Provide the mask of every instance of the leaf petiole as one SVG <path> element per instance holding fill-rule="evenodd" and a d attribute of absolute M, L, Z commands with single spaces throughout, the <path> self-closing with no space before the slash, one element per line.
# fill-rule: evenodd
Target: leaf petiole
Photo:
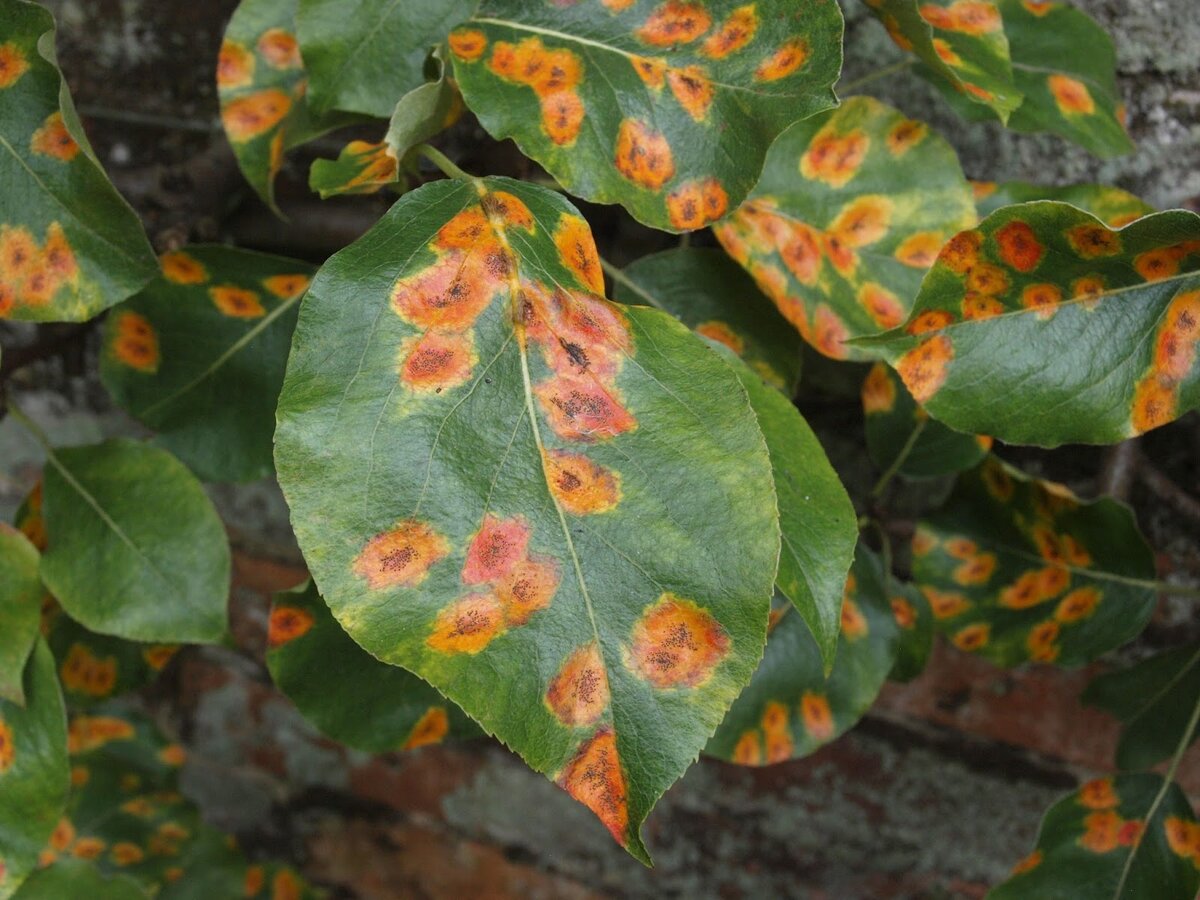
<path fill-rule="evenodd" d="M 473 180 L 474 176 L 470 175 L 460 168 L 444 154 L 434 147 L 426 143 L 422 143 L 415 148 L 418 154 L 424 157 L 449 178 L 467 181 Z"/>

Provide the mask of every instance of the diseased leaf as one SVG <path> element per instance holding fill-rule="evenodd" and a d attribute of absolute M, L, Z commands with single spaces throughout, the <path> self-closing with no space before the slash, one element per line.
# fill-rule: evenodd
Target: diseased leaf
<path fill-rule="evenodd" d="M 897 472 L 911 478 L 929 478 L 974 467 L 986 456 L 992 444 L 990 437 L 960 433 L 933 419 L 917 404 L 897 374 L 880 361 L 869 372 L 862 385 L 862 404 L 864 412 L 867 447 L 871 459 L 880 470 L 887 471 L 902 457 Z"/>
<path fill-rule="evenodd" d="M 616 281 L 614 298 L 624 303 L 651 305 L 668 312 L 705 337 L 729 347 L 767 383 L 791 397 L 799 381 L 802 362 L 802 343 L 770 301 L 762 295 L 748 275 L 722 252 L 707 249 L 679 248 L 642 257 L 625 268 L 623 273 L 632 285 Z"/>
<path fill-rule="evenodd" d="M 744 390 L 723 360 L 675 319 L 654 309 L 615 306 L 593 294 L 604 286 L 590 230 L 573 206 L 554 192 L 503 178 L 431 183 L 404 196 L 368 234 L 326 263 L 303 302 L 279 409 L 275 459 L 298 538 L 322 596 L 353 639 L 379 659 L 412 670 L 593 810 L 621 844 L 645 861 L 639 827 L 655 801 L 692 761 L 761 658 L 779 541 L 769 458 Z"/>
<path fill-rule="evenodd" d="M 881 21 L 896 44 L 915 55 L 926 65 L 921 69 L 971 102 L 989 107 L 1002 122 L 1021 104 L 1023 96 L 1015 81 L 1003 20 L 995 0 L 866 0 L 868 6 Z"/>
<path fill-rule="evenodd" d="M 1155 209 L 1127 191 L 1107 185 L 1093 184 L 1078 184 L 1062 186 L 1048 186 L 1016 181 L 998 184 L 991 182 L 972 182 L 978 214 L 982 219 L 1001 207 L 1038 200 L 1053 200 L 1069 203 L 1097 217 L 1110 228 L 1122 228 L 1140 217 L 1154 213 Z"/>
<path fill-rule="evenodd" d="M 1126 669 L 1103 674 L 1093 679 L 1082 695 L 1082 702 L 1100 707 L 1122 721 L 1125 725 L 1116 752 L 1116 765 L 1125 770 L 1150 769 L 1173 754 L 1183 738 L 1191 715 L 1200 695 L 1200 645 L 1194 643 L 1170 650 L 1140 662 Z M 1194 742 L 1198 733 L 1193 729 L 1187 743 Z"/>
<path fill-rule="evenodd" d="M 298 302 L 314 270 L 309 263 L 227 247 L 199 245 L 167 253 L 161 258 L 162 277 L 109 314 L 105 329 L 100 369 L 103 382 L 118 403 L 158 434 L 157 443 L 174 453 L 202 479 L 210 481 L 243 481 L 270 475 L 273 469 L 274 412 L 283 378 Z"/>
<path fill-rule="evenodd" d="M 841 68 L 842 16 L 833 0 L 762 0 L 751 5 L 732 0 L 565 4 L 531 3 L 520 0 L 484 0 L 475 18 L 452 32 L 449 40 L 456 76 L 467 104 L 494 138 L 511 138 L 570 192 L 599 203 L 620 203 L 639 221 L 662 230 L 685 231 L 701 228 L 738 206 L 756 181 L 771 143 L 789 124 L 835 105 L 832 88 Z"/>
<path fill-rule="evenodd" d="M 990 434 L 1001 441 L 1051 447 L 1064 443 L 1112 443 L 1165 424 L 1200 404 L 1200 366 L 1196 365 L 1200 323 L 1200 215 L 1180 210 L 1152 214 L 1112 231 L 1093 216 L 1065 203 L 1046 201 L 1006 207 L 991 214 L 978 228 L 955 236 L 940 252 L 905 327 L 859 343 L 881 348 L 915 397 L 933 416 L 960 431 Z"/>
<path fill-rule="evenodd" d="M 44 592 L 38 572 L 39 553 L 25 535 L 0 522 L 0 699 L 20 705 L 24 705 L 23 682 L 26 661 L 37 639 L 42 596 Z"/>
<path fill-rule="evenodd" d="M 0 0 L 0 20 L 6 25 L 0 37 L 0 219 L 0 318 L 46 321 L 84 321 L 136 291 L 153 276 L 153 255 L 137 216 L 111 185 L 88 143 L 57 65 L 54 51 L 55 25 L 52 15 L 40 5 L 22 0 Z"/>
<path fill-rule="evenodd" d="M 270 616 L 267 661 L 274 682 L 308 720 L 330 738 L 362 751 L 380 753 L 481 736 L 482 732 L 460 709 L 415 675 L 400 668 L 380 662 L 355 643 L 333 617 L 311 581 L 307 586 L 275 596 Z"/>
<path fill-rule="evenodd" d="M 806 756 L 850 729 L 873 703 L 897 655 L 898 628 L 885 593 L 882 569 L 877 558 L 860 545 L 845 586 L 836 659 L 830 676 L 824 677 L 821 656 L 806 626 L 785 606 L 776 608 L 763 662 L 746 689 L 737 699 L 704 752 L 743 765 L 764 765 Z"/>
<path fill-rule="evenodd" d="M 934 633 L 933 615 L 926 597 L 913 585 L 889 576 L 889 601 L 899 632 L 899 638 L 896 660 L 888 676 L 889 680 L 904 682 L 912 680 L 924 671 L 932 648 Z"/>
<path fill-rule="evenodd" d="M 1005 667 L 1032 660 L 1076 667 L 1128 641 L 1143 629 L 1154 607 L 1154 560 L 1127 506 L 1108 498 L 1085 502 L 1057 483 L 1033 479 L 991 457 L 976 469 L 960 474 L 954 490 L 944 506 L 920 521 L 913 539 L 913 580 L 928 598 L 940 630 L 960 649 L 980 654 Z"/>
<path fill-rule="evenodd" d="M 51 452 L 44 474 L 44 510 L 48 544 L 39 569 L 45 585 L 70 616 L 94 631 L 142 641 L 215 642 L 225 635 L 231 556 L 222 524 L 200 484 L 181 463 L 165 451 L 125 439 L 113 439 L 97 445 L 58 449 Z"/>
<path fill-rule="evenodd" d="M 23 679 L 24 707 L 0 697 L 0 898 L 11 897 L 38 862 L 38 853 L 60 816 L 67 798 L 68 780 L 66 717 L 51 654 L 43 641 L 38 639 L 25 664 Z"/>
<path fill-rule="evenodd" d="M 122 875 L 105 877 L 91 864 L 82 860 L 69 858 L 59 860 L 35 872 L 21 887 L 17 900 L 62 900 L 69 897 L 90 898 L 97 900 L 148 900 L 149 896 L 134 880 Z"/>
<path fill-rule="evenodd" d="M 924 274 L 949 236 L 976 221 L 971 193 L 952 148 L 926 126 L 873 99 L 854 96 L 836 110 L 793 125 L 771 148 L 763 174 L 747 201 L 713 231 L 731 257 L 743 266 L 810 344 L 829 357 L 859 359 L 878 357 L 878 351 L 845 344 L 849 338 L 872 334 L 901 323 L 910 310 Z"/>
<path fill-rule="evenodd" d="M 341 150 L 336 160 L 315 159 L 310 169 L 309 186 L 323 199 L 339 195 L 372 194 L 387 186 L 396 184 L 400 178 L 398 160 L 390 154 L 386 141 L 372 142 L 361 140 L 352 140 Z"/>
<path fill-rule="evenodd" d="M 301 53 L 311 80 L 307 103 L 318 113 L 341 110 L 363 113 L 380 118 L 389 117 L 400 98 L 422 85 L 428 46 L 444 41 L 450 29 L 470 16 L 478 0 L 336 0 L 300 0 L 296 20 Z"/>
<path fill-rule="evenodd" d="M 1191 900 L 1200 886 L 1200 829 L 1187 798 L 1176 784 L 1169 785 L 1161 804 L 1154 805 L 1164 782 L 1158 774 L 1138 773 L 1093 780 L 1053 805 L 1043 819 L 1034 851 L 1016 866 L 1010 878 L 987 894 L 989 900 Z"/>

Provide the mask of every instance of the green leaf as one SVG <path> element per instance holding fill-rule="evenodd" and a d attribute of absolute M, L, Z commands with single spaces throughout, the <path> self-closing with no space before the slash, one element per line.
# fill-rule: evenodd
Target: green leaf
<path fill-rule="evenodd" d="M 972 194 L 951 146 L 927 127 L 872 98 L 853 97 L 836 110 L 793 125 L 771 148 L 763 175 L 746 202 L 713 231 L 732 258 L 744 267 L 806 340 L 825 355 L 841 359 L 873 358 L 879 353 L 842 343 L 851 338 L 875 333 L 902 323 L 916 296 L 922 277 L 948 236 L 975 222 Z"/>
<path fill-rule="evenodd" d="M 324 200 L 332 196 L 347 195 L 372 194 L 387 186 L 397 184 L 400 178 L 398 160 L 391 153 L 386 141 L 374 142 L 359 140 L 353 140 L 343 147 L 336 160 L 317 159 L 312 162 L 309 178 L 309 187 Z"/>
<path fill-rule="evenodd" d="M 337 0 L 300 0 L 296 18 L 300 48 L 311 79 L 308 102 L 313 111 L 324 113 L 335 109 L 358 112 L 381 118 L 389 117 L 400 98 L 420 86 L 424 80 L 424 66 L 429 46 L 443 41 L 449 29 L 470 16 L 478 0 Z"/>
<path fill-rule="evenodd" d="M 307 96 L 308 79 L 295 35 L 297 0 L 241 0 L 227 27 L 218 60 L 216 75 L 223 127 L 244 176 L 266 204 L 278 212 L 274 198 L 274 179 L 282 164 L 285 151 L 337 127 L 360 121 L 360 116 L 342 112 L 319 113 L 310 108 Z"/>
<path fill-rule="evenodd" d="M 980 653 L 999 665 L 1010 666 L 1032 660 L 1076 667 L 1128 641 L 1143 629 L 1154 608 L 1154 559 L 1127 506 L 1108 498 L 1083 503 L 1060 484 L 1030 478 L 990 456 L 979 468 L 961 474 L 947 504 L 919 522 L 913 540 L 913 579 L 929 600 L 940 629 L 962 650 Z"/>
<path fill-rule="evenodd" d="M 87 142 L 54 56 L 55 25 L 52 14 L 37 4 L 23 0 L 0 0 L 0 20 L 6 24 L 0 46 L 0 239 L 0 318 L 46 321 L 84 321 L 136 291 L 154 275 L 153 254 L 136 215 L 114 189 Z"/>
<path fill-rule="evenodd" d="M 651 305 L 669 312 L 697 332 L 730 348 L 767 383 L 791 397 L 800 379 L 802 360 L 802 343 L 788 324 L 743 270 L 718 251 L 694 248 L 677 248 L 642 257 L 625 268 L 623 273 L 628 283 L 616 280 L 614 297 L 622 303 Z"/>
<path fill-rule="evenodd" d="M 761 657 L 780 541 L 769 458 L 744 390 L 721 357 L 661 310 L 608 304 L 591 233 L 575 208 L 553 191 L 505 179 L 434 182 L 405 195 L 369 233 L 326 263 L 303 302 L 278 413 L 276 463 L 301 547 L 323 598 L 351 637 L 373 655 L 417 674 L 596 812 L 618 841 L 645 861 L 639 827 L 655 801 L 694 759 Z"/>
<path fill-rule="evenodd" d="M 913 585 L 889 576 L 889 602 L 899 630 L 899 640 L 896 659 L 887 679 L 904 683 L 911 680 L 923 672 L 931 654 L 934 634 L 934 618 L 926 597 Z"/>
<path fill-rule="evenodd" d="M 94 631 L 142 641 L 215 642 L 225 635 L 231 557 L 223 526 L 200 484 L 181 463 L 165 451 L 126 439 L 114 439 L 100 444 L 52 451 L 44 475 L 44 511 L 49 544 L 41 563 L 41 575 L 46 587 L 73 618 Z"/>
<path fill-rule="evenodd" d="M 1200 215 L 1180 210 L 1151 214 L 1115 232 L 1087 213 L 1065 203 L 1046 201 L 1006 207 L 991 214 L 978 228 L 953 237 L 925 279 L 907 326 L 858 343 L 882 349 L 917 401 L 934 416 L 959 431 L 989 434 L 1002 441 L 1051 447 L 1064 443 L 1113 443 L 1167 423 L 1200 404 L 1200 366 L 1196 365 L 1200 326 Z"/>
<path fill-rule="evenodd" d="M 1082 702 L 1102 708 L 1125 724 L 1116 753 L 1117 766 L 1125 770 L 1150 769 L 1173 754 L 1182 740 L 1191 715 L 1200 695 L 1200 644 L 1193 643 L 1173 649 L 1142 661 L 1126 669 L 1103 674 L 1093 679 L 1082 695 Z M 1187 743 L 1193 743 L 1198 733 L 1193 729 Z"/>
<path fill-rule="evenodd" d="M 751 683 L 737 699 L 704 752 L 743 765 L 763 765 L 806 756 L 850 729 L 872 705 L 896 658 L 899 631 L 884 589 L 884 574 L 877 558 L 860 545 L 845 586 L 836 659 L 828 679 L 824 676 L 821 655 L 807 627 L 784 606 L 778 613 L 768 639 L 765 656 Z"/>
<path fill-rule="evenodd" d="M 120 405 L 158 434 L 157 442 L 175 454 L 201 478 L 210 481 L 243 481 L 271 475 L 275 407 L 282 382 L 299 300 L 314 270 L 309 263 L 222 246 L 195 246 L 165 254 L 161 261 L 163 276 L 110 314 L 105 326 L 100 371 L 105 386 Z"/>
<path fill-rule="evenodd" d="M 83 860 L 73 859 L 61 859 L 34 873 L 23 885 L 16 900 L 62 900 L 69 897 L 83 898 L 88 897 L 98 900 L 148 900 L 149 895 L 145 893 L 136 881 L 123 875 L 105 877 L 93 866 Z"/>
<path fill-rule="evenodd" d="M 521 0 L 484 0 L 476 17 L 450 34 L 455 73 L 467 104 L 494 138 L 510 138 L 570 192 L 598 203 L 620 203 L 640 222 L 667 231 L 700 229 L 739 205 L 758 177 L 771 142 L 790 124 L 836 104 L 832 88 L 840 70 L 843 20 L 837 4 L 826 0 L 762 0 L 755 4 L 718 0 L 703 5 L 679 0 L 651 3 L 532 4 Z"/>
<path fill-rule="evenodd" d="M 919 407 L 897 374 L 881 362 L 874 365 L 863 382 L 862 395 L 867 446 L 871 459 L 880 470 L 888 471 L 899 462 L 897 473 L 912 478 L 928 478 L 958 471 L 976 466 L 986 455 L 992 444 L 990 437 L 960 433 L 929 417 L 923 408 Z"/>
<path fill-rule="evenodd" d="M 1156 210 L 1131 193 L 1112 186 L 1096 184 L 1078 184 L 1062 186 L 1048 186 L 1017 181 L 998 184 L 990 182 L 972 182 L 978 214 L 982 219 L 1001 207 L 1038 200 L 1056 200 L 1074 205 L 1100 219 L 1110 228 L 1121 228 L 1141 217 L 1152 213 Z"/>
<path fill-rule="evenodd" d="M 334 740 L 365 752 L 379 753 L 480 736 L 479 728 L 454 705 L 418 677 L 400 668 L 380 662 L 355 643 L 333 617 L 311 581 L 306 586 L 275 596 L 270 617 L 267 663 L 276 685 L 321 732 Z"/>
<path fill-rule="evenodd" d="M 1021 103 L 1023 96 L 1015 82 L 1008 41 L 999 9 L 993 0 L 892 0 L 867 0 L 867 5 L 882 22 L 895 43 L 916 56 L 925 64 L 920 70 L 958 93 L 968 101 L 988 107 L 1004 122 Z"/>
<path fill-rule="evenodd" d="M 26 661 L 37 639 L 40 619 L 41 600 L 44 592 L 38 572 L 39 552 L 24 534 L 0 522 L 0 699 L 20 705 L 25 704 L 22 684 Z"/>
<path fill-rule="evenodd" d="M 0 697 L 0 898 L 9 898 L 38 863 L 38 852 L 54 828 L 66 803 L 68 780 L 66 718 L 52 657 L 44 642 L 39 639 L 25 665 L 23 687 L 25 707 Z"/>
<path fill-rule="evenodd" d="M 1200 885 L 1200 828 L 1185 795 L 1176 784 L 1165 785 L 1161 776 L 1140 772 L 1091 781 L 1052 806 L 1043 819 L 1034 851 L 1016 866 L 1010 878 L 986 895 L 991 900 L 1193 900 Z M 1163 789 L 1167 789 L 1160 803 L 1156 800 Z"/>

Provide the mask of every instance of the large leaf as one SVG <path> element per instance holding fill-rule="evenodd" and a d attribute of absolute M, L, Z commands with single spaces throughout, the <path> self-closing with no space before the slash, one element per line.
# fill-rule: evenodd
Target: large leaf
<path fill-rule="evenodd" d="M 972 194 L 950 145 L 922 124 L 871 98 L 854 97 L 836 110 L 793 125 L 771 148 L 763 174 L 746 203 L 713 230 L 729 254 L 746 269 L 809 343 L 830 358 L 870 358 L 879 354 L 842 343 L 848 339 L 894 327 L 905 319 L 923 277 L 946 238 L 975 222 Z"/>
<path fill-rule="evenodd" d="M 1000 12 L 994 0 L 866 0 L 868 6 L 881 21 L 896 44 L 917 56 L 925 65 L 923 72 L 931 73 L 970 101 L 988 107 L 1004 122 L 1021 103 L 1023 95 L 1015 83 L 1008 42 Z"/>
<path fill-rule="evenodd" d="M 1126 669 L 1100 675 L 1092 681 L 1082 695 L 1083 702 L 1100 707 L 1125 723 L 1115 755 L 1117 764 L 1123 769 L 1150 769 L 1173 754 L 1183 739 L 1193 710 L 1200 699 L 1200 645 L 1194 643 L 1173 649 L 1140 662 Z M 1196 740 L 1197 731 L 1194 727 L 1187 742 Z"/>
<path fill-rule="evenodd" d="M 106 877 L 88 862 L 79 859 L 65 858 L 35 872 L 22 886 L 16 900 L 62 900 L 69 897 L 90 898 L 97 900 L 148 900 L 149 896 L 135 880 L 123 875 Z"/>
<path fill-rule="evenodd" d="M 629 284 L 617 281 L 614 297 L 624 303 L 653 305 L 674 315 L 695 331 L 730 348 L 766 382 L 789 396 L 795 391 L 801 372 L 802 344 L 787 323 L 742 269 L 730 261 L 726 255 L 715 250 L 677 248 L 643 257 L 630 264 L 623 273 Z"/>
<path fill-rule="evenodd" d="M 1042 822 L 1034 851 L 1016 866 L 1010 878 L 987 894 L 990 900 L 1193 900 L 1200 885 L 1200 828 L 1185 795 L 1176 784 L 1164 785 L 1161 777 L 1153 774 L 1128 774 L 1089 782 L 1051 807 Z"/>
<path fill-rule="evenodd" d="M 837 4 L 828 0 L 767 0 L 745 5 L 738 0 L 584 3 L 531 3 L 526 0 L 484 0 L 475 18 L 449 35 L 455 72 L 466 102 L 493 137 L 510 138 L 570 191 L 595 202 L 623 204 L 638 221 L 663 230 L 684 231 L 701 228 L 739 205 L 757 179 L 771 142 L 790 124 L 834 105 L 832 86 L 840 73 L 842 18 Z"/>
<path fill-rule="evenodd" d="M 52 450 L 44 476 L 44 509 L 48 546 L 41 562 L 41 574 L 46 587 L 72 617 L 92 630 L 137 640 L 213 642 L 224 637 L 231 557 L 223 526 L 200 484 L 180 462 L 165 451 L 125 439 L 115 439 L 96 445 Z"/>
<path fill-rule="evenodd" d="M 51 653 L 40 639 L 26 662 L 23 681 L 24 707 L 0 697 L 0 898 L 9 898 L 37 863 L 39 851 L 58 821 L 67 798 L 68 780 L 66 719 Z"/>
<path fill-rule="evenodd" d="M 919 522 L 913 541 L 913 581 L 926 593 L 939 626 L 960 649 L 980 653 L 1000 665 L 1011 666 L 1030 660 L 1076 667 L 1126 642 L 1142 630 L 1154 608 L 1154 557 L 1139 532 L 1129 507 L 1109 498 L 1083 503 L 1061 485 L 1028 477 L 992 457 L 977 468 L 962 474 L 945 505 Z"/>
<path fill-rule="evenodd" d="M 480 729 L 455 706 L 418 677 L 400 668 L 377 661 L 350 638 L 334 618 L 311 581 L 307 586 L 275 596 L 270 616 L 267 663 L 276 685 L 294 702 L 304 716 L 330 738 L 360 750 L 378 753 L 479 736 Z"/>
<path fill-rule="evenodd" d="M 1200 215 L 1180 210 L 1152 214 L 1114 232 L 1090 215 L 1066 203 L 1045 201 L 1003 208 L 991 214 L 977 229 L 957 235 L 942 251 L 925 281 L 907 326 L 862 342 L 882 347 L 916 399 L 934 416 L 957 430 L 990 434 L 1001 441 L 1052 446 L 1070 442 L 1112 443 L 1167 423 L 1200 404 L 1200 367 L 1196 364 L 1200 319 Z"/>
<path fill-rule="evenodd" d="M 878 468 L 885 471 L 898 464 L 896 472 L 912 478 L 927 478 L 974 467 L 985 457 L 993 442 L 985 436 L 960 433 L 929 417 L 925 410 L 917 404 L 897 374 L 881 362 L 877 362 L 864 379 L 861 396 L 865 419 L 865 432 L 869 455 Z"/>
<path fill-rule="evenodd" d="M 44 592 L 38 572 L 39 552 L 25 535 L 5 524 L 0 523 L 0 698 L 20 705 L 24 703 L 23 676 L 26 661 L 37 639 L 42 596 Z"/>
<path fill-rule="evenodd" d="M 807 627 L 785 607 L 769 635 L 764 660 L 747 688 L 737 699 L 704 752 L 743 765 L 763 765 L 805 756 L 849 730 L 872 705 L 896 658 L 899 631 L 884 589 L 884 574 L 877 558 L 861 546 L 846 582 L 841 615 L 841 631 L 832 672 L 825 678 L 821 655 Z"/>
<path fill-rule="evenodd" d="M 158 443 L 173 452 L 204 480 L 243 481 L 271 474 L 274 411 L 282 381 L 299 299 L 309 282 L 314 267 L 304 262 L 221 246 L 195 246 L 165 254 L 161 261 L 163 276 L 108 315 L 100 367 L 104 384 L 120 405 L 158 433 Z"/>
<path fill-rule="evenodd" d="M 990 182 L 972 182 L 978 214 L 982 219 L 1004 206 L 1039 200 L 1054 200 L 1072 204 L 1100 219 L 1110 228 L 1120 228 L 1143 216 L 1153 213 L 1153 208 L 1131 193 L 1112 186 L 1096 184 L 1078 184 L 1059 186 L 1049 186 L 1015 181 L 997 184 Z"/>
<path fill-rule="evenodd" d="M 298 538 L 321 594 L 350 635 L 372 655 L 416 673 L 595 811 L 617 840 L 645 860 L 639 827 L 655 801 L 695 757 L 760 659 L 779 548 L 769 457 L 744 391 L 723 359 L 675 319 L 657 309 L 616 307 L 590 292 L 602 290 L 602 276 L 588 225 L 561 195 L 505 178 L 431 183 L 404 196 L 367 235 L 326 263 L 303 302 L 279 409 L 275 459 Z"/>
<path fill-rule="evenodd" d="M 136 215 L 111 185 L 88 143 L 55 60 L 53 16 L 41 6 L 26 0 L 0 0 L 0 20 L 5 24 L 0 45 L 0 209 L 0 319 L 84 321 L 139 289 L 153 276 L 153 255 Z"/>

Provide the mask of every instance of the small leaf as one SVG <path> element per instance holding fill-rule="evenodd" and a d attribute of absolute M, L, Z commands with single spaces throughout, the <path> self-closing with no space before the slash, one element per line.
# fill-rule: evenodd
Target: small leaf
<path fill-rule="evenodd" d="M 889 602 L 899 630 L 899 640 L 896 660 L 888 677 L 890 681 L 907 682 L 921 674 L 924 670 L 931 652 L 934 634 L 934 618 L 927 599 L 915 586 L 889 576 Z"/>
<path fill-rule="evenodd" d="M 325 200 L 332 196 L 372 194 L 389 185 L 397 184 L 399 180 L 399 165 L 397 159 L 391 155 L 386 142 L 372 142 L 360 140 L 352 140 L 341 150 L 336 160 L 320 159 L 313 160 L 309 178 L 309 187 Z"/>
<path fill-rule="evenodd" d="M 877 558 L 860 545 L 846 583 L 841 615 L 841 629 L 835 662 L 828 678 L 824 677 L 821 655 L 806 626 L 785 606 L 776 608 L 764 658 L 748 688 L 739 696 L 704 752 L 743 765 L 765 765 L 805 756 L 849 730 L 872 705 L 896 657 L 899 630 L 885 593 L 882 569 Z"/>
<path fill-rule="evenodd" d="M 482 732 L 460 709 L 415 675 L 375 659 L 351 639 L 333 617 L 311 581 L 304 587 L 275 596 L 270 617 L 267 663 L 275 683 L 309 721 L 331 739 L 366 752 L 379 753 L 480 736 Z"/>
<path fill-rule="evenodd" d="M 1165 786 L 1161 777 L 1147 772 L 1093 780 L 1052 806 L 1042 821 L 1035 850 L 1015 867 L 1009 878 L 986 895 L 991 900 L 1193 900 L 1200 885 L 1200 829 L 1187 798 L 1176 784 Z M 1168 788 L 1160 804 L 1156 799 L 1163 787 Z"/>
<path fill-rule="evenodd" d="M 133 879 L 120 875 L 105 877 L 91 864 L 83 860 L 67 858 L 59 860 L 37 871 L 26 880 L 17 896 L 17 900 L 62 900 L 69 897 L 83 898 L 88 897 L 98 900 L 148 900 L 149 896 Z"/>
<path fill-rule="evenodd" d="M 810 344 L 829 357 L 859 359 L 877 357 L 878 352 L 842 343 L 856 336 L 872 334 L 899 324 L 907 315 L 924 275 L 946 238 L 975 221 L 972 194 L 951 146 L 927 127 L 872 98 L 852 97 L 835 111 L 795 124 L 772 145 L 763 174 L 746 202 L 713 231 L 731 257 L 744 267 Z"/>
<path fill-rule="evenodd" d="M 422 85 L 428 46 L 443 41 L 452 27 L 470 16 L 477 3 L 473 0 L 374 0 L 300 0 L 296 18 L 300 49 L 311 80 L 307 102 L 317 114 L 340 110 L 364 113 L 381 119 L 390 116 L 399 99 Z"/>
<path fill-rule="evenodd" d="M 943 249 L 924 283 L 907 326 L 859 343 L 883 349 L 913 395 L 933 416 L 960 431 L 989 434 L 1002 441 L 1052 447 L 1066 442 L 1112 443 L 1165 424 L 1200 404 L 1200 367 L 1196 363 L 1200 323 L 1200 216 L 1182 209 L 1149 215 L 1114 231 L 1089 214 L 1065 203 L 1045 201 L 1002 208 L 991 214 L 978 228 L 955 236 Z"/>
<path fill-rule="evenodd" d="M 9 898 L 38 863 L 38 853 L 52 831 L 66 803 L 68 788 L 66 718 L 52 657 L 44 642 L 39 639 L 25 663 L 23 680 L 24 708 L 0 697 L 0 898 Z"/>
<path fill-rule="evenodd" d="M 1103 709 L 1125 723 L 1116 753 L 1117 766 L 1125 770 L 1150 769 L 1173 754 L 1183 738 L 1192 712 L 1200 696 L 1200 646 L 1194 643 L 1173 649 L 1142 661 L 1126 669 L 1103 674 L 1093 679 L 1082 695 L 1083 702 Z M 1193 729 L 1187 743 L 1193 743 L 1198 733 Z"/>
<path fill-rule="evenodd" d="M 164 451 L 123 438 L 91 446 L 53 450 L 44 474 L 44 497 L 48 547 L 41 561 L 41 575 L 47 588 L 73 618 L 94 631 L 142 641 L 215 642 L 225 634 L 230 568 L 229 548 L 222 524 L 200 484 L 180 462 Z"/>
<path fill-rule="evenodd" d="M 157 442 L 176 455 L 200 477 L 209 481 L 243 481 L 271 475 L 275 407 L 282 382 L 299 300 L 314 270 L 309 263 L 227 247 L 200 245 L 166 253 L 160 260 L 163 274 L 144 291 L 111 312 L 106 323 L 100 369 L 105 386 L 121 406 L 158 433 Z"/>
<path fill-rule="evenodd" d="M 678 232 L 701 228 L 738 206 L 756 181 L 771 143 L 789 124 L 835 105 L 832 88 L 840 69 L 843 20 L 837 4 L 826 0 L 761 0 L 755 4 L 718 0 L 705 4 L 676 0 L 652 4 L 532 4 L 522 0 L 484 0 L 476 17 L 451 33 L 449 43 L 464 100 L 494 138 L 513 138 L 524 154 L 541 164 L 566 189 L 593 202 L 622 204 L 636 219 L 652 227 Z"/>
<path fill-rule="evenodd" d="M 299 541 L 321 594 L 352 638 L 375 657 L 414 672 L 596 812 L 617 840 L 644 861 L 639 827 L 656 799 L 691 763 L 760 659 L 780 546 L 770 461 L 744 389 L 722 359 L 680 323 L 658 310 L 613 305 L 594 294 L 604 284 L 592 235 L 576 209 L 555 192 L 506 179 L 436 181 L 404 195 L 369 233 L 326 263 L 303 302 L 278 413 L 276 462 Z"/>
<path fill-rule="evenodd" d="M 53 15 L 37 4 L 23 0 L 0 0 L 0 20 L 6 24 L 0 46 L 0 239 L 0 318 L 46 321 L 84 321 L 136 291 L 153 276 L 153 254 L 136 215 L 111 185 L 88 143 L 55 60 Z"/>
<path fill-rule="evenodd" d="M 1032 660 L 1076 667 L 1126 642 L 1142 630 L 1154 608 L 1154 560 L 1127 506 L 1107 498 L 1083 503 L 1060 484 L 1030 478 L 992 457 L 975 469 L 961 474 L 946 505 L 919 522 L 913 540 L 913 580 L 927 596 L 940 629 L 962 650 L 978 653 L 1005 667 Z"/>
<path fill-rule="evenodd" d="M 1155 209 L 1127 191 L 1107 185 L 1093 184 L 1078 184 L 1062 186 L 1048 186 L 1016 181 L 998 184 L 990 182 L 972 182 L 978 214 L 982 219 L 1001 207 L 1038 200 L 1055 200 L 1071 204 L 1097 217 L 1110 228 L 1121 228 L 1141 217 L 1154 213 Z"/>
<path fill-rule="evenodd" d="M 0 522 L 0 699 L 20 705 L 25 704 L 22 685 L 26 661 L 37 639 L 40 619 L 41 600 L 44 592 L 38 572 L 39 552 L 24 534 Z"/>
<path fill-rule="evenodd" d="M 882 363 L 875 363 L 863 383 L 862 394 L 867 446 L 871 459 L 880 470 L 887 472 L 904 453 L 897 472 L 909 478 L 929 478 L 974 467 L 985 457 L 992 444 L 990 437 L 960 433 L 929 417 L 923 408 L 918 406 L 898 375 Z"/>

